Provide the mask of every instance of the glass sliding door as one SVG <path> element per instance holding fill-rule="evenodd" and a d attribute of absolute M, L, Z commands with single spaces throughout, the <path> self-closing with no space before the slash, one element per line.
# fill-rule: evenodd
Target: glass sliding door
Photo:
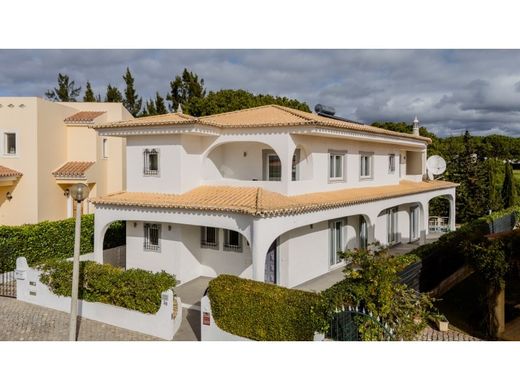
<path fill-rule="evenodd" d="M 387 243 L 390 245 L 394 244 L 398 242 L 397 221 L 397 216 L 398 208 L 396 207 L 394 208 L 388 209 L 387 214 Z"/>
<path fill-rule="evenodd" d="M 419 206 L 415 206 L 410 209 L 410 241 L 414 241 L 418 239 L 419 239 Z"/>

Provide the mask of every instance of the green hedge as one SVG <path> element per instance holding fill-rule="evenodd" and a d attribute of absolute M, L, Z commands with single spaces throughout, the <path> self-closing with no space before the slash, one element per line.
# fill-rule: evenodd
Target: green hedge
<path fill-rule="evenodd" d="M 259 341 L 287 341 L 312 340 L 316 327 L 316 319 L 321 318 L 319 314 L 315 315 L 320 309 L 319 295 L 313 293 L 290 289 L 228 275 L 221 275 L 209 282 L 208 296 L 211 302 L 212 314 L 218 326 L 229 333 Z"/>
<path fill-rule="evenodd" d="M 49 258 L 67 258 L 73 256 L 74 242 L 75 218 L 57 221 L 46 221 L 35 224 L 28 224 L 20 226 L 0 226 L 0 272 L 10 271 L 14 269 L 17 257 L 26 257 L 30 266 Z M 81 238 L 81 253 L 88 253 L 93 251 L 94 231 L 94 214 L 82 215 Z M 125 222 L 117 222 L 112 224 L 106 232 L 104 244 L 105 249 L 125 244 Z"/>
<path fill-rule="evenodd" d="M 100 302 L 146 313 L 155 313 L 160 309 L 162 292 L 175 287 L 176 283 L 175 277 L 165 272 L 155 273 L 139 269 L 124 270 L 107 264 L 101 264 L 91 261 L 81 261 L 80 266 L 80 279 L 79 298 L 91 302 Z M 40 281 L 48 286 L 56 295 L 65 296 L 71 296 L 72 272 L 73 262 L 65 260 L 47 260 L 42 262 L 36 267 L 42 271 Z"/>

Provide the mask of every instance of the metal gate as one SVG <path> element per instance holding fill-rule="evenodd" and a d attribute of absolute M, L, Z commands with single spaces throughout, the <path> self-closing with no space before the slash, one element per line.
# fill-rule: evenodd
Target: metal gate
<path fill-rule="evenodd" d="M 378 340 L 390 341 L 395 339 L 392 329 L 385 325 L 378 317 L 376 318 L 369 312 L 362 308 L 354 307 L 348 307 L 336 311 L 331 321 L 327 337 L 337 341 L 362 341 L 360 330 L 360 326 L 375 325 L 376 332 Z"/>
<path fill-rule="evenodd" d="M 15 271 L 2 272 L 0 268 L 0 296 L 12 297 L 16 298 L 16 284 Z"/>

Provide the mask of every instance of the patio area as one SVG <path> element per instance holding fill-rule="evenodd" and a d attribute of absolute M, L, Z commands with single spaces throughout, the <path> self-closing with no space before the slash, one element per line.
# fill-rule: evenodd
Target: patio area
<path fill-rule="evenodd" d="M 320 292 L 330 287 L 344 278 L 343 271 L 344 267 L 339 267 L 332 271 L 294 287 L 292 288 L 306 291 Z M 402 255 L 410 252 L 417 248 L 421 245 L 419 241 L 416 241 L 412 243 L 402 243 L 394 246 L 389 249 L 389 253 L 393 255 Z M 439 233 L 430 233 L 426 241 L 427 244 L 437 241 L 443 233 Z"/>

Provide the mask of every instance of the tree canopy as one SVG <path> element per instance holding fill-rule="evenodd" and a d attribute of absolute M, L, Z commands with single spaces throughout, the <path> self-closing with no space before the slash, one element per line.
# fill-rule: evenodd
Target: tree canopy
<path fill-rule="evenodd" d="M 206 91 L 204 87 L 204 79 L 200 78 L 197 74 L 192 72 L 185 68 L 182 73 L 182 75 L 177 75 L 170 83 L 170 93 L 167 94 L 166 99 L 171 102 L 169 107 L 172 112 L 176 110 L 180 104 L 184 109 L 184 105 L 190 100 L 194 98 L 202 98 L 206 95 Z"/>
<path fill-rule="evenodd" d="M 59 73 L 57 81 L 58 83 L 58 87 L 51 90 L 47 90 L 45 96 L 49 99 L 53 101 L 66 102 L 76 102 L 76 98 L 80 95 L 81 87 L 75 88 L 75 82 L 70 80 L 68 75 Z"/>
<path fill-rule="evenodd" d="M 89 81 L 88 82 L 87 80 L 85 93 L 83 99 L 84 102 L 95 102 L 97 101 L 93 91 L 91 85 Z"/>
<path fill-rule="evenodd" d="M 123 97 L 121 93 L 117 87 L 113 86 L 110 84 L 108 84 L 105 98 L 104 102 L 121 102 L 123 101 Z"/>
<path fill-rule="evenodd" d="M 184 112 L 194 116 L 202 116 L 215 114 L 271 104 L 276 104 L 297 109 L 308 112 L 310 112 L 308 105 L 295 99 L 291 99 L 284 97 L 265 95 L 260 94 L 256 95 L 250 92 L 240 89 L 238 90 L 226 89 L 215 92 L 211 91 L 204 97 L 200 98 L 192 98 L 183 105 Z"/>

